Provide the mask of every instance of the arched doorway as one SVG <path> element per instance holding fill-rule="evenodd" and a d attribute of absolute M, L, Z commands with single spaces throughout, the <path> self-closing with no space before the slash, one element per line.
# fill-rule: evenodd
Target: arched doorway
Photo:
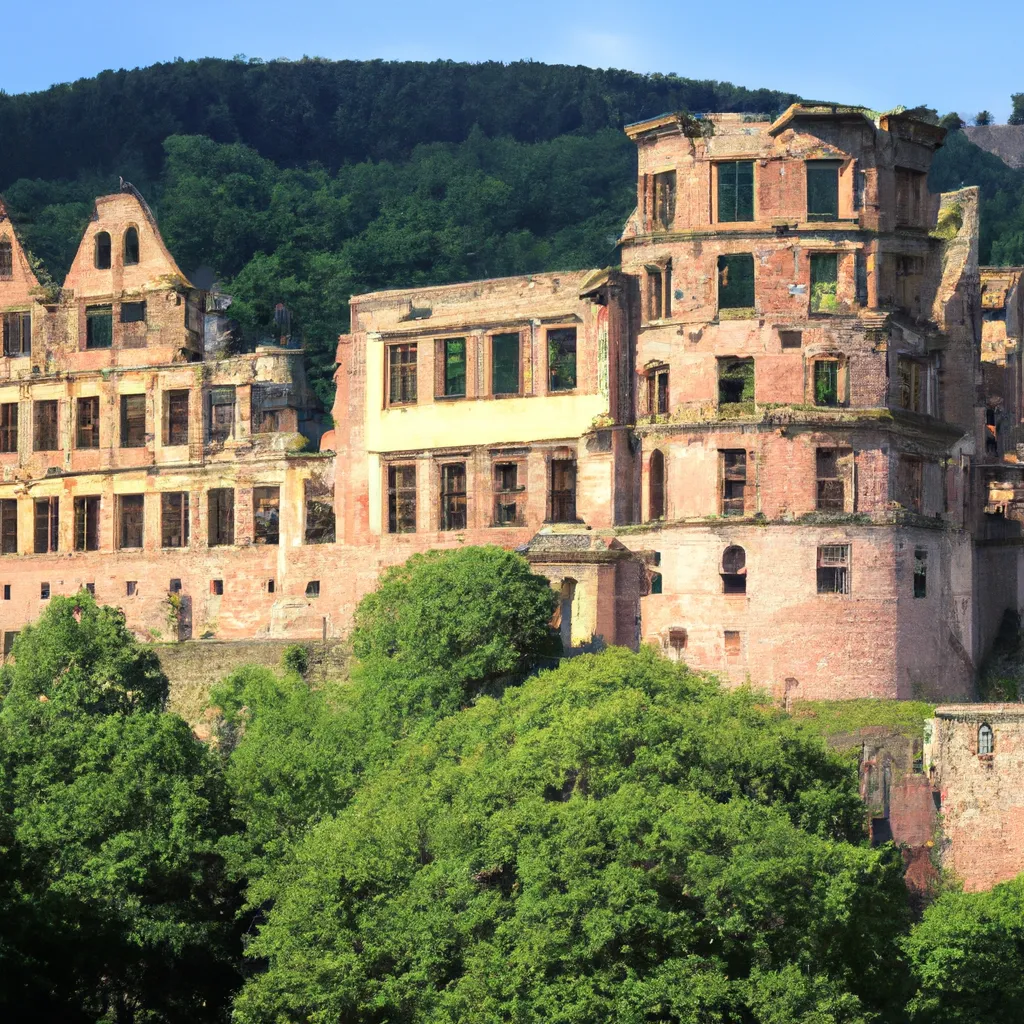
<path fill-rule="evenodd" d="M 649 519 L 652 520 L 664 518 L 666 513 L 665 458 L 661 450 L 655 450 L 651 455 L 649 465 Z"/>

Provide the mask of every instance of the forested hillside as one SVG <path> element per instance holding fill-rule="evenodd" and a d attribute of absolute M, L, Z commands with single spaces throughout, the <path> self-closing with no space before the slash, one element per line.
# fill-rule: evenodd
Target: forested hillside
<path fill-rule="evenodd" d="M 0 95 L 0 189 L 25 242 L 59 282 L 64 276 L 96 195 L 116 190 L 120 174 L 148 197 L 174 255 L 186 273 L 209 265 L 236 302 L 231 309 L 251 341 L 269 333 L 274 305 L 284 301 L 309 352 L 312 374 L 322 398 L 330 402 L 335 337 L 348 326 L 347 297 L 371 289 L 604 264 L 614 260 L 614 242 L 634 203 L 635 152 L 621 126 L 670 109 L 779 112 L 797 96 L 684 78 L 531 63 L 497 64 L 205 60 L 112 72 L 29 95 Z M 1024 263 L 1024 172 L 1013 171 L 954 132 L 932 171 L 933 189 L 979 183 L 985 192 L 982 260 Z"/>

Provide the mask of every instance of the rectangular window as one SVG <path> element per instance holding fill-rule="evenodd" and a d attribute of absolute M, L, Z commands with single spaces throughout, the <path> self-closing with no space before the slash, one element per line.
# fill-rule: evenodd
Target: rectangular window
<path fill-rule="evenodd" d="M 651 417 L 669 415 L 669 371 L 667 367 L 657 367 L 648 371 L 647 378 L 647 405 L 649 414 Z"/>
<path fill-rule="evenodd" d="M 10 241 L 3 239 L 0 243 L 0 280 L 11 280 L 13 277 L 13 247 Z"/>
<path fill-rule="evenodd" d="M 320 580 L 312 580 L 307 583 L 305 594 L 306 598 L 318 598 L 320 595 Z"/>
<path fill-rule="evenodd" d="M 146 318 L 146 301 L 137 301 L 135 302 L 122 302 L 120 306 L 120 319 L 121 323 L 134 323 L 145 322 Z"/>
<path fill-rule="evenodd" d="M 748 222 L 754 220 L 754 161 L 733 161 L 718 164 L 718 222 Z"/>
<path fill-rule="evenodd" d="M 924 376 L 924 367 L 915 360 L 900 356 L 897 360 L 897 376 L 900 406 L 908 411 L 923 412 L 924 408 L 922 390 L 922 380 Z"/>
<path fill-rule="evenodd" d="M 435 348 L 435 358 L 440 359 L 437 397 L 462 397 L 466 396 L 467 371 L 466 338 L 450 338 L 437 341 Z M 414 397 L 408 401 L 415 401 L 415 390 L 413 393 Z"/>
<path fill-rule="evenodd" d="M 7 601 L 11 600 L 11 584 L 4 584 L 2 590 L 3 588 L 3 600 Z"/>
<path fill-rule="evenodd" d="M 664 230 L 670 230 L 674 220 L 676 193 L 676 170 L 653 174 L 653 217 L 656 228 Z"/>
<path fill-rule="evenodd" d="M 855 254 L 855 297 L 856 301 L 859 306 L 867 306 L 868 302 L 868 290 L 867 261 L 865 253 L 859 249 Z"/>
<path fill-rule="evenodd" d="M 210 547 L 219 546 L 228 546 L 234 544 L 234 490 L 230 488 L 213 488 L 208 493 L 208 543 Z"/>
<path fill-rule="evenodd" d="M 577 341 L 576 328 L 560 328 L 547 331 L 549 370 L 549 390 L 553 392 L 571 390 L 577 386 Z"/>
<path fill-rule="evenodd" d="M 256 544 L 278 545 L 279 539 L 280 487 L 258 487 L 253 489 L 254 533 L 254 540 Z"/>
<path fill-rule="evenodd" d="M 560 459 L 551 461 L 551 497 L 550 520 L 554 522 L 577 522 L 576 503 L 576 462 L 570 459 Z"/>
<path fill-rule="evenodd" d="M 723 357 L 718 359 L 718 381 L 719 405 L 742 403 L 753 403 L 755 394 L 755 364 L 752 358 Z"/>
<path fill-rule="evenodd" d="M 17 528 L 18 522 L 16 499 L 0 499 L 0 554 L 18 554 Z"/>
<path fill-rule="evenodd" d="M 161 547 L 166 548 L 188 548 L 190 539 L 189 508 L 189 494 L 185 492 L 161 493 Z"/>
<path fill-rule="evenodd" d="M 163 439 L 163 444 L 167 446 L 188 445 L 189 395 L 189 390 L 175 390 L 164 392 Z"/>
<path fill-rule="evenodd" d="M 59 449 L 58 420 L 58 400 L 43 400 L 34 402 L 34 450 L 38 452 L 55 451 Z"/>
<path fill-rule="evenodd" d="M 74 498 L 75 542 L 75 551 L 94 551 L 99 549 L 100 497 L 96 496 Z"/>
<path fill-rule="evenodd" d="M 747 452 L 743 450 L 720 450 L 721 491 L 722 498 L 721 513 L 725 516 L 743 516 L 746 510 L 745 495 L 747 476 Z"/>
<path fill-rule="evenodd" d="M 53 553 L 58 551 L 59 513 L 59 498 L 55 496 L 34 501 L 34 553 Z"/>
<path fill-rule="evenodd" d="M 235 421 L 235 386 L 224 386 L 211 388 L 209 396 L 210 414 L 210 428 L 209 432 L 211 442 L 223 442 L 233 437 Z"/>
<path fill-rule="evenodd" d="M 723 631 L 724 650 L 727 657 L 739 657 L 742 653 L 742 640 L 740 631 L 730 630 Z"/>
<path fill-rule="evenodd" d="M 111 305 L 86 306 L 86 349 L 109 349 L 112 345 L 112 326 L 113 318 Z"/>
<path fill-rule="evenodd" d="M 807 212 L 809 221 L 834 221 L 839 219 L 838 202 L 840 161 L 815 160 L 806 162 L 807 188 Z"/>
<path fill-rule="evenodd" d="M 388 528 L 390 533 L 416 533 L 416 467 L 412 465 L 404 466 L 389 466 L 388 471 Z"/>
<path fill-rule="evenodd" d="M 519 463 L 497 463 L 494 467 L 494 482 L 495 500 L 494 523 L 499 526 L 507 526 L 522 525 L 524 521 L 525 503 L 525 489 L 519 485 Z"/>
<path fill-rule="evenodd" d="M 128 580 L 126 583 L 126 596 L 135 596 L 137 593 L 137 581 Z"/>
<path fill-rule="evenodd" d="M 814 404 L 820 406 L 835 406 L 839 404 L 838 368 L 839 364 L 837 359 L 817 359 L 813 365 Z"/>
<path fill-rule="evenodd" d="M 121 495 L 117 497 L 118 527 L 118 547 L 124 549 L 139 549 L 143 548 L 144 532 L 144 495 Z"/>
<path fill-rule="evenodd" d="M 99 396 L 78 398 L 76 402 L 76 447 L 80 449 L 95 449 L 99 447 Z"/>
<path fill-rule="evenodd" d="M 332 497 L 328 489 L 317 481 L 306 480 L 304 484 L 305 510 L 305 522 L 304 539 L 306 544 L 335 543 L 336 527 L 335 514 Z"/>
<path fill-rule="evenodd" d="M 817 487 L 816 506 L 817 510 L 842 512 L 845 507 L 845 493 L 844 482 L 840 475 L 839 451 L 835 449 L 818 448 L 816 452 L 816 471 Z"/>
<path fill-rule="evenodd" d="M 144 447 L 146 442 L 146 394 L 131 394 L 120 396 L 120 447 L 125 448 L 137 448 Z"/>
<path fill-rule="evenodd" d="M 51 588 L 49 582 L 42 582 L 40 585 L 40 600 L 49 600 L 51 596 Z"/>
<path fill-rule="evenodd" d="M 754 269 L 753 254 L 746 253 L 718 257 L 718 309 L 751 309 L 755 306 Z"/>
<path fill-rule="evenodd" d="M 826 545 L 817 548 L 817 593 L 822 594 L 850 594 L 849 554 L 849 545 Z"/>
<path fill-rule="evenodd" d="M 31 354 L 31 312 L 8 312 L 1 315 L 2 327 L 3 356 L 12 357 L 26 356 Z"/>
<path fill-rule="evenodd" d="M 838 254 L 811 254 L 810 259 L 810 313 L 833 313 L 838 311 L 837 289 L 838 277 Z"/>
<path fill-rule="evenodd" d="M 224 583 L 222 579 L 211 580 L 211 594 L 215 596 L 222 596 L 224 592 Z"/>
<path fill-rule="evenodd" d="M 520 335 L 516 333 L 504 333 L 492 336 L 491 341 L 492 369 L 492 395 L 512 395 L 520 393 Z"/>
<path fill-rule="evenodd" d="M 897 473 L 897 500 L 907 508 L 918 513 L 922 512 L 923 483 L 923 460 L 916 457 L 900 456 Z"/>
<path fill-rule="evenodd" d="M 927 563 L 928 553 L 927 549 L 918 547 L 914 551 L 914 562 L 913 593 L 915 599 L 927 597 Z"/>
<path fill-rule="evenodd" d="M 2 403 L 0 407 L 0 453 L 16 453 L 18 449 L 18 417 L 19 407 L 18 403 Z"/>
<path fill-rule="evenodd" d="M 652 321 L 662 319 L 663 313 L 663 284 L 661 268 L 648 268 L 646 273 L 647 289 L 647 319 Z"/>
<path fill-rule="evenodd" d="M 417 403 L 417 344 L 402 344 L 388 346 L 388 405 L 413 404 Z"/>
<path fill-rule="evenodd" d="M 467 526 L 467 499 L 465 463 L 454 463 L 440 466 L 441 484 L 440 497 L 441 503 L 440 528 L 447 531 L 456 530 L 465 530 Z"/>
<path fill-rule="evenodd" d="M 896 201 L 896 227 L 911 227 L 922 226 L 922 211 L 926 190 L 926 175 L 922 172 L 905 168 L 897 167 L 895 171 Z"/>

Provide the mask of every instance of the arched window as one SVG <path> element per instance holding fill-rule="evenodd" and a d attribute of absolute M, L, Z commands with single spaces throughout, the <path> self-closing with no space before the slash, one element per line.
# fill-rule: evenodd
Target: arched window
<path fill-rule="evenodd" d="M 13 251 L 11 242 L 6 240 L 0 240 L 0 280 L 10 280 L 13 276 Z"/>
<path fill-rule="evenodd" d="M 123 262 L 125 266 L 139 264 L 139 241 L 137 229 L 133 226 L 127 229 L 124 235 L 123 244 Z"/>
<path fill-rule="evenodd" d="M 978 755 L 992 754 L 994 751 L 994 736 L 992 728 L 986 723 L 981 725 L 978 731 Z"/>
<path fill-rule="evenodd" d="M 109 233 L 103 231 L 97 233 L 95 237 L 94 261 L 96 269 L 110 269 L 111 265 L 111 239 Z"/>
<path fill-rule="evenodd" d="M 650 457 L 649 472 L 649 520 L 664 518 L 666 512 L 665 463 L 663 452 L 655 450 Z"/>
<path fill-rule="evenodd" d="M 727 594 L 746 594 L 746 579 L 745 551 L 741 546 L 731 545 L 725 549 L 722 559 L 721 575 L 723 583 L 723 592 Z"/>

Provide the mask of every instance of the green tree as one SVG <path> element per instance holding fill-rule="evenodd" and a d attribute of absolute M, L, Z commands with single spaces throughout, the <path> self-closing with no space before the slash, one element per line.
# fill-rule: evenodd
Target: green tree
<path fill-rule="evenodd" d="M 1016 125 L 1024 124 L 1024 93 L 1011 94 L 1012 112 L 1006 123 Z"/>
<path fill-rule="evenodd" d="M 990 112 L 986 110 L 983 110 L 976 114 L 974 120 L 975 125 L 980 126 L 989 126 L 992 122 L 992 116 Z"/>

